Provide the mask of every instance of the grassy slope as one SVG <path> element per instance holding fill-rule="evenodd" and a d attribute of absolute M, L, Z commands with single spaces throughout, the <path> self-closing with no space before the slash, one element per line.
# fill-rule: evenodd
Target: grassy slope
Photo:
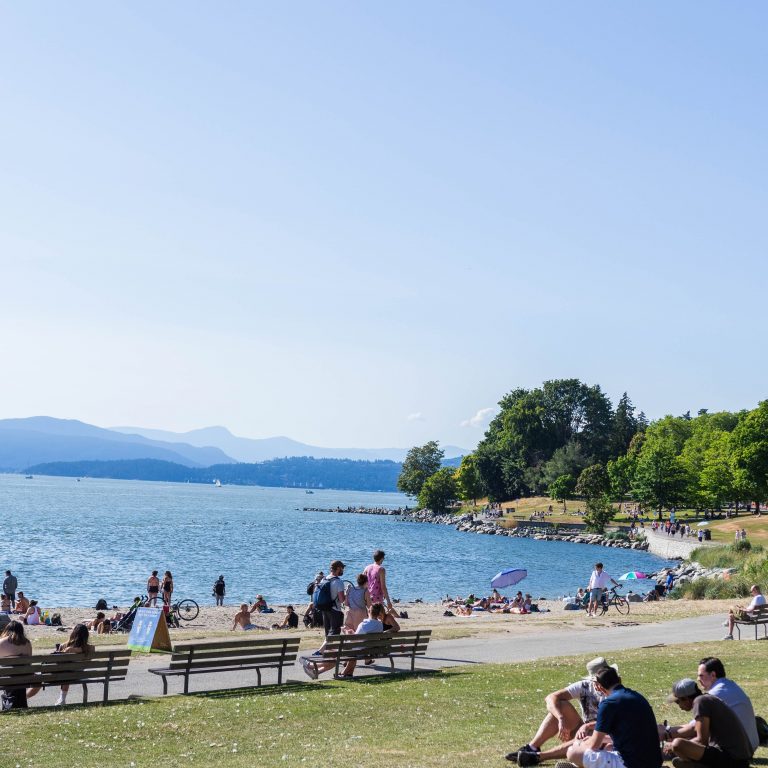
<path fill-rule="evenodd" d="M 502 754 L 529 739 L 543 713 L 542 697 L 579 677 L 587 657 L 573 657 L 515 665 L 492 665 L 456 668 L 439 674 L 408 677 L 387 675 L 344 683 L 330 681 L 258 691 L 252 690 L 131 702 L 107 706 L 74 707 L 14 713 L 0 717 L 0 740 L 14 745 L 12 765 L 96 768 L 103 765 L 142 768 L 170 763 L 193 766 L 337 766 L 341 768 L 364 765 L 463 768 L 472 765 L 503 765 Z M 609 657 L 618 662 L 625 683 L 646 694 L 660 719 L 683 722 L 682 712 L 663 702 L 672 681 L 684 676 L 694 676 L 698 659 L 705 655 L 720 654 L 731 677 L 740 682 L 750 694 L 758 712 L 768 713 L 768 683 L 764 674 L 766 651 L 764 643 L 746 642 L 728 644 L 716 643 L 623 651 Z M 766 749 L 758 751 L 759 763 L 768 764 Z"/>

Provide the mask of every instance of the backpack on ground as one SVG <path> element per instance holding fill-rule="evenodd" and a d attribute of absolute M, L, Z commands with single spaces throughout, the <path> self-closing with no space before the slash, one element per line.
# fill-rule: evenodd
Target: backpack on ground
<path fill-rule="evenodd" d="M 107 610 L 108 608 L 107 601 L 103 598 L 98 600 L 96 605 L 95 608 L 97 610 Z"/>
<path fill-rule="evenodd" d="M 332 597 L 331 588 L 332 579 L 325 579 L 315 589 L 312 596 L 312 601 L 314 609 L 321 611 L 330 610 L 335 606 L 335 601 Z"/>

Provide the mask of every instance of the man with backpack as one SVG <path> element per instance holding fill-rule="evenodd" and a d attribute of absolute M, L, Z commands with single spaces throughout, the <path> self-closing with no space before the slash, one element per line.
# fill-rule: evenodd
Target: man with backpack
<path fill-rule="evenodd" d="M 343 575 L 345 566 L 341 560 L 335 560 L 330 565 L 330 575 L 321 581 L 316 587 L 312 595 L 313 607 L 323 616 L 323 625 L 326 636 L 340 634 L 344 618 L 343 605 L 345 601 L 344 586 L 341 576 Z"/>
<path fill-rule="evenodd" d="M 226 586 L 224 576 L 220 575 L 213 585 L 213 595 L 215 598 L 215 602 L 216 606 L 223 606 L 226 592 Z"/>

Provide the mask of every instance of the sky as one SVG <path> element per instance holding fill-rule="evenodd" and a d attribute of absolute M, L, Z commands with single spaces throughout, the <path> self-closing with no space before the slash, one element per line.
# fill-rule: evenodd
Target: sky
<path fill-rule="evenodd" d="M 624 390 L 650 418 L 689 411 L 750 408 L 766 397 L 765 329 L 768 76 L 764 39 L 768 7 L 761 2 L 529 3 L 488 2 L 284 3 L 229 2 L 0 3 L 0 418 L 48 415 L 106 426 L 127 425 L 183 431 L 218 424 L 246 437 L 284 436 L 331 447 L 408 447 L 431 439 L 473 449 L 506 391 L 572 376 L 601 387 L 615 403 Z"/>

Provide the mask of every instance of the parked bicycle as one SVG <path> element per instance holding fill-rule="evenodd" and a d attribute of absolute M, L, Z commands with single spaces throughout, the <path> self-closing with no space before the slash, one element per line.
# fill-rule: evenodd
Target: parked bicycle
<path fill-rule="evenodd" d="M 198 603 L 191 599 L 185 599 L 172 603 L 170 610 L 179 621 L 193 621 L 199 614 L 199 607 Z"/>

